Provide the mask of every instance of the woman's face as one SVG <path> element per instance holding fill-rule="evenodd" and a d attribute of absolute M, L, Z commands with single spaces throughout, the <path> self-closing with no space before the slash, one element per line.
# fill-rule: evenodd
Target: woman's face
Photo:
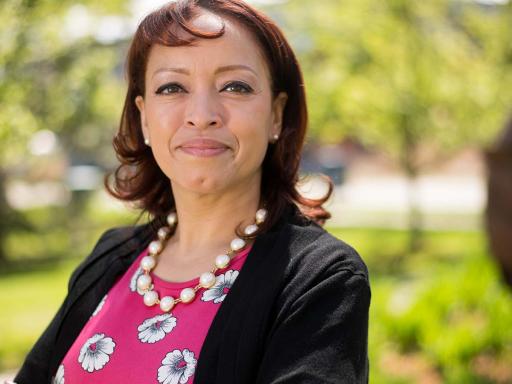
<path fill-rule="evenodd" d="M 275 98 L 272 97 L 270 74 L 259 47 L 250 33 L 236 23 L 224 19 L 226 33 L 218 39 L 198 39 L 192 46 L 174 47 L 156 45 L 151 48 L 145 75 L 146 88 L 144 97 L 138 96 L 135 101 L 140 111 L 144 137 L 149 139 L 152 151 L 158 165 L 171 181 L 173 190 L 177 188 L 202 194 L 220 193 L 234 186 L 259 187 L 261 180 L 261 166 L 268 145 L 281 130 L 282 115 L 286 100 L 286 94 L 282 93 Z M 194 21 L 201 29 L 220 30 L 219 17 L 205 13 Z"/>

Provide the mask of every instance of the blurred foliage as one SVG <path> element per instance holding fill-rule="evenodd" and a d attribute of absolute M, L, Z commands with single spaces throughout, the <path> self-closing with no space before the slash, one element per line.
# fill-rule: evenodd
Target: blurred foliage
<path fill-rule="evenodd" d="M 512 295 L 505 285 L 495 264 L 491 262 L 484 235 L 478 232 L 427 232 L 424 250 L 415 254 L 411 254 L 397 265 L 397 251 L 407 240 L 407 232 L 389 230 L 349 229 L 333 229 L 334 234 L 351 244 L 359 251 L 368 264 L 372 287 L 372 301 L 370 315 L 370 344 L 371 382 L 380 383 L 486 383 L 512 383 L 512 327 Z"/>
<path fill-rule="evenodd" d="M 97 17 L 114 12 L 118 14 L 125 11 L 126 2 L 119 0 L 106 2 L 95 0 L 84 1 L 20 0 L 3 0 L 0 4 L 0 139 L 3 149 L 0 154 L 0 215 L 3 219 L 0 223 L 0 262 L 5 258 L 5 239 L 10 230 L 27 226 L 21 217 L 10 209 L 5 198 L 6 185 L 13 175 L 45 177 L 44 162 L 29 154 L 27 146 L 32 134 L 43 129 L 54 131 L 59 137 L 61 162 L 68 163 L 76 162 L 105 164 L 114 159 L 110 144 L 122 106 L 122 81 L 118 68 L 122 59 L 119 45 L 101 44 L 89 35 L 73 39 L 71 30 L 76 20 L 71 18 L 72 13 L 86 12 Z M 76 207 L 69 214 L 74 215 L 80 210 Z"/>
<path fill-rule="evenodd" d="M 3 0 L 0 4 L 0 140 L 4 146 L 0 159 L 3 167 L 19 165 L 26 156 L 28 139 L 36 130 L 47 129 L 56 132 L 62 142 L 63 150 L 69 153 L 85 152 L 99 154 L 110 140 L 122 106 L 122 78 L 114 71 L 122 60 L 118 47 L 101 44 L 90 36 L 74 39 L 70 38 L 70 30 L 74 21 L 69 18 L 73 7 L 88 6 L 89 12 L 95 12 L 99 15 L 109 12 L 122 12 L 125 5 L 124 1 L 58 1 Z"/>
<path fill-rule="evenodd" d="M 421 248 L 422 215 L 417 204 L 415 181 L 419 174 L 427 168 L 436 166 L 462 148 L 469 146 L 480 147 L 490 145 L 512 106 L 512 4 L 485 6 L 472 1 L 450 0 L 419 1 L 415 0 L 367 0 L 349 1 L 329 0 L 313 3 L 307 0 L 295 0 L 285 3 L 285 13 L 276 8 L 274 12 L 286 27 L 303 67 L 310 109 L 311 135 L 325 142 L 336 142 L 349 135 L 378 150 L 389 154 L 398 164 L 409 180 L 409 220 L 410 236 L 407 248 L 412 252 Z"/>
<path fill-rule="evenodd" d="M 452 151 L 469 144 L 483 145 L 489 142 L 503 123 L 506 112 L 512 108 L 512 5 L 483 6 L 471 1 L 447 0 L 420 1 L 398 0 L 367 0 L 349 1 L 327 0 L 314 4 L 305 0 L 295 0 L 287 3 L 281 18 L 298 53 L 304 69 L 311 114 L 311 132 L 325 141 L 337 141 L 349 134 L 390 153 L 413 167 L 421 165 L 420 146 L 428 146 L 436 155 L 441 151 Z"/>
<path fill-rule="evenodd" d="M 110 228 L 126 225 L 134 225 L 138 223 L 139 213 L 124 207 L 114 211 L 103 193 L 96 193 L 84 202 L 83 213 L 79 220 L 75 220 L 72 231 L 65 224 L 69 214 L 67 207 L 45 207 L 28 209 L 23 211 L 23 215 L 29 224 L 29 228 L 10 232 L 6 238 L 4 244 L 7 255 L 8 264 L 3 267 L 3 275 L 19 271 L 25 271 L 56 263 L 60 259 L 82 258 L 88 254 L 93 245 L 103 232 Z"/>

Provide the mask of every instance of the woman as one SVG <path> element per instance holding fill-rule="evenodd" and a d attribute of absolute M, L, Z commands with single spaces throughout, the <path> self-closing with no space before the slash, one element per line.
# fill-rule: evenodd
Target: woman
<path fill-rule="evenodd" d="M 133 227 L 113 228 L 102 236 L 89 257 L 72 273 L 68 294 L 57 315 L 27 357 L 16 379 L 17 383 L 193 383 L 362 383 L 368 380 L 367 338 L 370 291 L 366 266 L 354 250 L 316 225 L 330 216 L 321 206 L 325 200 L 308 200 L 297 193 L 296 182 L 307 117 L 302 77 L 294 54 L 279 29 L 268 18 L 239 0 L 187 0 L 170 3 L 146 17 L 137 29 L 128 56 L 128 89 L 119 132 L 113 142 L 120 164 L 107 188 L 116 198 L 135 203 L 154 218 L 149 223 Z"/>

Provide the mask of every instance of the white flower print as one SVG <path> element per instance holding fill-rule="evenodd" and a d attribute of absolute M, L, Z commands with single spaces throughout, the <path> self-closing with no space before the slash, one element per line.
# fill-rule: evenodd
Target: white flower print
<path fill-rule="evenodd" d="M 231 288 L 239 273 L 239 271 L 235 270 L 230 270 L 217 276 L 215 285 L 209 289 L 203 292 L 201 299 L 203 301 L 209 301 L 213 300 L 215 304 L 221 303 L 223 301 L 229 290 Z"/>
<path fill-rule="evenodd" d="M 64 365 L 59 365 L 59 366 L 55 376 L 52 381 L 52 384 L 63 384 L 65 383 L 64 374 Z"/>
<path fill-rule="evenodd" d="M 139 332 L 138 337 L 141 342 L 146 343 L 154 343 L 163 339 L 176 325 L 177 321 L 175 317 L 170 314 L 161 314 L 163 315 L 158 315 L 151 318 L 147 319 L 137 328 Z"/>
<path fill-rule="evenodd" d="M 158 382 L 162 384 L 182 384 L 187 383 L 188 379 L 194 374 L 197 361 L 194 357 L 194 353 L 185 348 L 183 351 L 176 349 L 171 352 L 170 351 L 162 361 L 162 365 L 158 370 Z"/>
<path fill-rule="evenodd" d="M 100 302 L 94 311 L 91 316 L 92 317 L 96 316 L 101 310 L 107 298 L 107 295 L 105 295 Z"/>
<path fill-rule="evenodd" d="M 91 372 L 102 369 L 110 360 L 110 356 L 113 352 L 116 345 L 114 341 L 109 337 L 105 337 L 105 334 L 101 333 L 102 334 L 95 334 L 93 337 L 89 338 L 81 348 L 78 360 L 84 370 Z"/>
<path fill-rule="evenodd" d="M 139 266 L 133 275 L 130 281 L 130 289 L 132 292 L 136 292 L 140 294 L 140 295 L 144 295 L 144 292 L 140 290 L 137 286 L 137 280 L 139 276 L 143 274 L 143 270 L 141 266 Z"/>

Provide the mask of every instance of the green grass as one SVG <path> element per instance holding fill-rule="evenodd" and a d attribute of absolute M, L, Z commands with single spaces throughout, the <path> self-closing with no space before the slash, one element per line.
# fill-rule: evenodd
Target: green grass
<path fill-rule="evenodd" d="M 52 268 L 0 276 L 0 305 L 3 313 L 0 317 L 0 370 L 14 369 L 18 367 L 29 349 L 55 314 L 66 293 L 68 279 L 72 270 L 80 260 L 75 260 L 54 264 Z"/>
<path fill-rule="evenodd" d="M 371 369 L 370 383 L 398 384 L 419 382 L 480 384 L 512 382 L 512 326 L 512 294 L 503 284 L 498 270 L 488 253 L 484 234 L 477 232 L 425 232 L 423 251 L 412 254 L 403 253 L 407 245 L 407 233 L 393 230 L 329 228 L 331 232 L 356 248 L 368 265 L 371 279 L 372 299 L 370 314 L 369 349 Z M 14 268 L 8 273 L 0 273 L 0 304 L 3 314 L 0 318 L 0 370 L 16 369 L 31 346 L 55 313 L 66 292 L 69 275 L 80 259 L 67 257 L 60 262 L 51 261 L 26 270 Z M 22 236 L 10 241 L 30 241 Z M 82 248 L 92 247 L 95 238 Z M 94 236 L 102 231 L 90 229 Z"/>

